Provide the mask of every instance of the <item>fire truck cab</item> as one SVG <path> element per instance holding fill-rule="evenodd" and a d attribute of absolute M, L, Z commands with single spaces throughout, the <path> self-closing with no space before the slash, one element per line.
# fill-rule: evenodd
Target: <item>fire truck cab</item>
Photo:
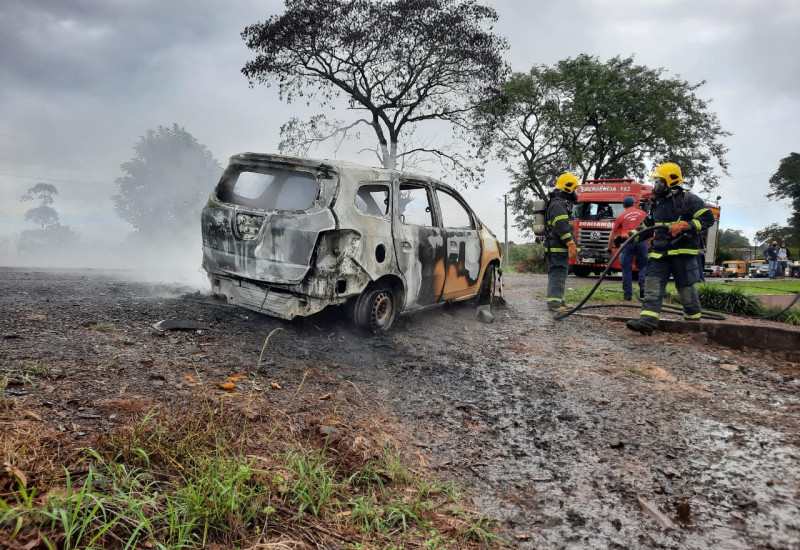
<path fill-rule="evenodd" d="M 599 180 L 587 180 L 577 188 L 578 202 L 573 209 L 574 232 L 579 250 L 577 259 L 570 261 L 571 270 L 575 275 L 583 277 L 592 273 L 601 274 L 615 251 L 609 252 L 607 248 L 610 234 L 616 217 L 625 209 L 621 201 L 627 196 L 632 196 L 640 208 L 646 212 L 650 210 L 650 199 L 653 195 L 652 185 L 639 183 L 632 179 L 603 179 Z M 622 270 L 618 259 L 612 264 L 612 269 Z"/>

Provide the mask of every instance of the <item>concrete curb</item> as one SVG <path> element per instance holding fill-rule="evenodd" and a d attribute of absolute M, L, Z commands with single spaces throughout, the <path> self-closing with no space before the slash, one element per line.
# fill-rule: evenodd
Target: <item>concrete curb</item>
<path fill-rule="evenodd" d="M 753 348 L 762 349 L 785 354 L 786 360 L 793 362 L 800 362 L 800 331 L 778 327 L 772 327 L 726 323 L 722 321 L 690 321 L 663 319 L 659 323 L 658 330 L 665 332 L 685 334 L 694 333 L 705 333 L 709 340 L 721 345 L 737 349 Z M 575 313 L 579 315 L 604 320 L 625 322 L 633 317 L 595 315 L 586 313 Z"/>

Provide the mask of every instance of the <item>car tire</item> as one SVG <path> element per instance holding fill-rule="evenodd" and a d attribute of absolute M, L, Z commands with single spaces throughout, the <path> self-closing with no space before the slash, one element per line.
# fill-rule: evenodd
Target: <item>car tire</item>
<path fill-rule="evenodd" d="M 584 266 L 573 266 L 572 270 L 574 274 L 575 275 L 579 277 L 587 277 L 589 276 L 591 271 L 588 267 Z"/>
<path fill-rule="evenodd" d="M 477 297 L 477 301 L 478 305 L 491 305 L 494 298 L 496 287 L 495 267 L 494 264 L 490 264 L 486 267 Z"/>
<path fill-rule="evenodd" d="M 390 288 L 367 288 L 359 297 L 356 301 L 354 309 L 354 317 L 357 325 L 377 334 L 378 333 L 387 331 L 391 326 L 396 316 L 397 310 L 396 302 L 394 294 Z"/>

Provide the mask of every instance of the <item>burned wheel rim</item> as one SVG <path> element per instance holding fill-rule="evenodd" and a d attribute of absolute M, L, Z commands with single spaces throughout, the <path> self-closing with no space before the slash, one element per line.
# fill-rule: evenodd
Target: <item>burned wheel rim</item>
<path fill-rule="evenodd" d="M 369 302 L 370 306 L 369 327 L 373 332 L 377 332 L 387 330 L 391 325 L 395 316 L 395 311 L 393 295 L 391 291 L 387 289 L 374 292 Z"/>

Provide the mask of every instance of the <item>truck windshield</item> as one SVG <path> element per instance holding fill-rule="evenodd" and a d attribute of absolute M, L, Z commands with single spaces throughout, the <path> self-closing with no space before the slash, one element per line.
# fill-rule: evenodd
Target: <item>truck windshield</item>
<path fill-rule="evenodd" d="M 613 220 L 624 210 L 624 206 L 620 203 L 596 202 L 583 202 L 577 204 L 574 208 L 574 216 L 576 219 L 591 220 Z"/>

